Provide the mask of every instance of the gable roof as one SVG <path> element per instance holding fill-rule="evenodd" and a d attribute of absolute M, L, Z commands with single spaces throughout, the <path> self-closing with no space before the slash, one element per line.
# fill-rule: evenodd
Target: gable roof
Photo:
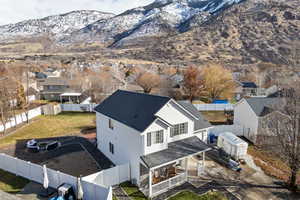
<path fill-rule="evenodd" d="M 188 102 L 183 101 L 179 101 L 176 103 L 178 103 L 191 113 L 197 117 L 199 119 L 194 121 L 194 131 L 195 131 L 207 128 L 212 126 L 202 115 L 197 109 L 195 106 Z"/>
<path fill-rule="evenodd" d="M 257 116 L 261 117 L 264 116 L 268 114 L 273 111 L 272 110 L 271 107 L 276 104 L 276 103 L 278 100 L 277 98 L 273 98 L 257 97 L 252 97 L 254 98 L 249 98 L 245 99 Z"/>
<path fill-rule="evenodd" d="M 152 123 L 158 118 L 155 115 L 163 106 L 171 100 L 169 97 L 165 97 L 141 93 L 130 92 L 128 91 L 118 90 L 96 107 L 95 110 L 96 111 L 111 118 L 120 122 L 141 132 L 142 132 Z"/>
<path fill-rule="evenodd" d="M 257 85 L 253 82 L 241 82 L 242 86 L 242 87 L 247 88 L 257 88 Z"/>

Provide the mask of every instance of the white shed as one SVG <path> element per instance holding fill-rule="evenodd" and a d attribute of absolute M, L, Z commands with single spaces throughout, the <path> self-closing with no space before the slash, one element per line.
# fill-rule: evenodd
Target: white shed
<path fill-rule="evenodd" d="M 233 158 L 238 159 L 245 158 L 243 157 L 247 154 L 248 144 L 248 143 L 243 140 L 232 133 L 230 132 L 225 132 L 220 134 L 219 133 L 217 144 L 217 146 L 221 148 L 227 153 L 233 157 Z"/>

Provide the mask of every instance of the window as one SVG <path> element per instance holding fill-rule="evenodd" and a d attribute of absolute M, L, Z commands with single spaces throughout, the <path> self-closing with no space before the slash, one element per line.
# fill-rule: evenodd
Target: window
<path fill-rule="evenodd" d="M 109 119 L 109 128 L 113 130 L 114 128 L 113 122 L 112 119 Z"/>
<path fill-rule="evenodd" d="M 164 137 L 163 130 L 158 130 L 160 131 L 151 132 L 147 133 L 147 145 L 148 147 L 152 145 L 153 144 L 159 144 L 164 142 Z"/>
<path fill-rule="evenodd" d="M 159 130 L 161 131 L 156 131 L 155 134 L 155 138 L 156 136 L 155 141 L 156 144 L 163 143 L 163 130 Z"/>
<path fill-rule="evenodd" d="M 111 143 L 109 143 L 109 150 L 113 155 L 114 153 L 114 145 Z"/>
<path fill-rule="evenodd" d="M 187 134 L 188 132 L 188 124 L 187 122 L 185 123 L 177 124 L 172 127 L 171 130 L 171 137 L 177 136 L 178 135 Z"/>

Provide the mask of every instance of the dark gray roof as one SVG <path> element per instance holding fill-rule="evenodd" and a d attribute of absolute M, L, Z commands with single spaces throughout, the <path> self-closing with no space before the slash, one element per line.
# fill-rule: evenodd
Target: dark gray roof
<path fill-rule="evenodd" d="M 142 132 L 156 119 L 155 113 L 159 111 L 163 106 L 171 100 L 169 97 L 158 96 L 141 93 L 130 92 L 128 91 L 118 90 L 109 97 L 103 101 L 100 105 L 95 108 L 95 111 L 107 116 L 139 131 Z"/>
<path fill-rule="evenodd" d="M 247 88 L 257 88 L 257 85 L 253 82 L 241 82 L 242 86 L 242 87 Z"/>
<path fill-rule="evenodd" d="M 272 111 L 271 107 L 275 105 L 278 100 L 278 98 L 274 98 L 258 97 L 255 97 L 251 98 L 247 98 L 246 100 L 250 106 L 257 116 L 264 116 L 269 113 L 272 112 L 271 109 Z"/>
<path fill-rule="evenodd" d="M 197 109 L 195 106 L 188 102 L 182 101 L 178 101 L 178 103 L 191 113 L 199 119 L 200 120 L 195 120 L 195 122 L 194 131 L 195 131 L 207 128 L 212 126 L 202 115 Z"/>
<path fill-rule="evenodd" d="M 54 85 L 65 86 L 69 85 L 69 80 L 65 79 L 67 78 L 59 77 L 49 77 L 46 79 L 43 80 L 45 81 L 40 81 L 40 85 Z"/>
<path fill-rule="evenodd" d="M 196 154 L 201 152 L 210 150 L 210 147 L 205 143 L 195 136 L 188 138 L 170 143 L 168 144 L 168 148 L 164 150 L 150 154 L 145 156 L 141 156 L 141 158 L 148 168 L 151 168 L 159 166 L 188 156 Z"/>

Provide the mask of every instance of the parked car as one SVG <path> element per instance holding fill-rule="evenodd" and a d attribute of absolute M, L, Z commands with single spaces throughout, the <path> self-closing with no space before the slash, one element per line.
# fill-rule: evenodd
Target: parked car
<path fill-rule="evenodd" d="M 230 155 L 226 153 L 223 149 L 215 147 L 214 149 L 208 152 L 207 151 L 207 156 L 218 163 L 234 171 L 239 172 L 242 170 L 239 163 L 233 160 Z"/>

